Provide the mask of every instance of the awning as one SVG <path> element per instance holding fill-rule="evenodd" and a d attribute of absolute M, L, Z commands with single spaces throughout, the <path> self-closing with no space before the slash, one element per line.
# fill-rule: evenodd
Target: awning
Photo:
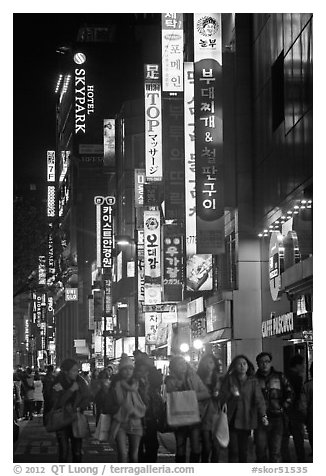
<path fill-rule="evenodd" d="M 221 340 L 230 340 L 231 338 L 231 328 L 225 328 L 217 330 L 216 330 L 212 332 L 208 333 L 202 338 L 201 339 L 204 345 L 205 344 L 206 344 L 214 342 Z"/>

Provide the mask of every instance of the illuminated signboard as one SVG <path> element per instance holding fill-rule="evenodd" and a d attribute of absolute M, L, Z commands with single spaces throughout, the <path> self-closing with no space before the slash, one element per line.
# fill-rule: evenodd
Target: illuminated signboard
<path fill-rule="evenodd" d="M 55 151 L 47 151 L 47 181 L 50 182 L 55 182 Z"/>
<path fill-rule="evenodd" d="M 104 119 L 103 128 L 103 138 L 104 142 L 103 157 L 103 162 L 104 166 L 109 166 L 113 167 L 115 164 L 115 119 Z"/>
<path fill-rule="evenodd" d="M 270 238 L 269 253 L 269 274 L 270 292 L 273 300 L 276 301 L 280 299 L 281 281 L 281 274 L 284 269 L 284 248 L 283 237 L 281 233 L 277 231 L 273 231 Z"/>
<path fill-rule="evenodd" d="M 160 236 L 161 232 L 160 217 L 160 211 L 144 211 L 144 241 L 145 263 L 145 283 L 149 282 L 154 279 L 156 280 L 160 279 L 161 275 L 160 245 Z"/>
<path fill-rule="evenodd" d="M 87 121 L 87 117 L 94 114 L 95 108 L 95 104 L 94 85 L 87 84 L 86 75 L 86 68 L 75 68 L 75 133 L 76 135 L 80 134 L 82 135 L 86 134 Z"/>
<path fill-rule="evenodd" d="M 292 312 L 287 313 L 279 316 L 275 316 L 275 314 L 271 312 L 271 319 L 262 322 L 262 337 L 264 338 L 287 333 L 294 331 L 294 316 Z"/>
<path fill-rule="evenodd" d="M 135 169 L 135 208 L 139 208 L 144 206 L 144 192 L 145 174 L 145 170 L 143 169 Z"/>
<path fill-rule="evenodd" d="M 197 253 L 205 253 L 220 254 L 224 252 L 224 204 L 223 181 L 223 132 L 222 99 L 223 95 L 222 84 L 222 55 L 221 14 L 209 13 L 195 13 L 194 18 L 194 62 L 195 112 L 195 150 L 196 172 L 196 199 Z"/>
<path fill-rule="evenodd" d="M 24 318 L 24 341 L 27 352 L 29 350 L 29 346 L 30 328 L 30 322 L 27 315 L 27 317 Z"/>
<path fill-rule="evenodd" d="M 146 181 L 161 181 L 163 173 L 162 168 L 162 115 L 161 94 L 160 73 L 158 64 L 146 64 L 145 67 L 145 157 Z"/>
<path fill-rule="evenodd" d="M 186 240 L 185 244 L 186 250 L 186 255 L 189 256 L 196 254 L 196 199 L 195 146 L 195 133 L 194 100 L 194 68 L 193 63 L 186 62 L 184 65 L 184 129 L 185 151 L 185 212 Z"/>
<path fill-rule="evenodd" d="M 183 91 L 183 13 L 162 13 L 161 17 L 162 21 L 162 87 L 163 91 Z"/>
<path fill-rule="evenodd" d="M 144 231 L 142 230 L 137 230 L 138 238 L 137 243 L 138 253 L 137 251 L 138 263 L 137 267 L 138 277 L 138 302 L 143 302 L 144 300 L 145 286 L 145 282 L 144 259 Z"/>
<path fill-rule="evenodd" d="M 46 188 L 48 188 L 47 207 L 47 216 L 50 217 L 55 217 L 55 186 L 50 185 Z"/>
<path fill-rule="evenodd" d="M 176 225 L 164 225 L 163 232 L 163 295 L 165 301 L 181 301 L 183 298 L 182 294 L 183 282 L 183 257 L 182 234 L 180 227 Z"/>
<path fill-rule="evenodd" d="M 105 197 L 101 196 L 94 197 L 94 202 L 96 206 L 96 215 L 97 245 L 97 266 L 103 268 L 103 271 L 111 271 L 113 266 L 113 207 L 115 203 L 115 197 L 111 196 Z"/>
<path fill-rule="evenodd" d="M 59 182 L 61 183 L 65 177 L 66 174 L 69 166 L 70 152 L 71 151 L 61 151 L 60 170 Z"/>
<path fill-rule="evenodd" d="M 52 284 L 55 278 L 55 270 L 54 251 L 53 234 L 49 231 L 48 238 L 48 251 L 47 255 L 48 263 L 47 262 L 48 270 L 48 275 L 47 284 L 50 285 Z"/>
<path fill-rule="evenodd" d="M 65 288 L 65 301 L 78 301 L 78 288 Z"/>
<path fill-rule="evenodd" d="M 107 278 L 104 274 L 103 286 L 104 288 L 104 315 L 107 316 L 111 316 L 112 314 L 112 282 L 111 278 Z"/>

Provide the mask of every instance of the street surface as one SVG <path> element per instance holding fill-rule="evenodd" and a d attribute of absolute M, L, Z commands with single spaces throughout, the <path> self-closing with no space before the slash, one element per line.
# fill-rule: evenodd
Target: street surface
<path fill-rule="evenodd" d="M 36 416 L 30 421 L 24 421 L 19 422 L 20 430 L 20 435 L 19 440 L 15 443 L 13 461 L 15 463 L 57 463 L 57 447 L 55 433 L 48 433 L 43 426 L 43 420 L 41 416 Z M 84 440 L 83 447 L 83 463 L 116 463 L 116 451 L 107 443 L 99 442 L 92 437 Z M 159 451 L 158 463 L 174 463 L 174 455 L 175 441 L 173 432 L 159 435 L 160 444 Z M 90 410 L 86 412 L 88 417 L 92 436 L 95 431 L 95 419 Z M 254 462 L 255 460 L 252 442 L 251 441 L 248 462 Z M 227 450 L 221 450 L 220 462 L 224 463 L 227 462 Z M 310 448 L 307 439 L 305 443 L 306 450 L 306 454 L 310 455 Z M 295 461 L 293 444 L 291 440 L 290 448 L 293 459 Z M 312 458 L 308 457 L 306 462 L 312 462 Z"/>

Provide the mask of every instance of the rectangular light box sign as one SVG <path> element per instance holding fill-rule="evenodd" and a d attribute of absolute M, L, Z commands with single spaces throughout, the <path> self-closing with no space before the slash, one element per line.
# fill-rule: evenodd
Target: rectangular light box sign
<path fill-rule="evenodd" d="M 183 45 L 184 41 L 183 34 L 183 13 L 162 13 L 161 17 L 162 23 L 162 90 L 168 92 L 183 92 Z"/>

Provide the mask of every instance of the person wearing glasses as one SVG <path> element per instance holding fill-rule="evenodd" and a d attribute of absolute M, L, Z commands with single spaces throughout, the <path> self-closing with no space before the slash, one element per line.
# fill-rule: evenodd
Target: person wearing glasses
<path fill-rule="evenodd" d="M 265 400 L 269 425 L 265 426 L 259 423 L 254 435 L 257 462 L 262 463 L 268 462 L 273 463 L 277 463 L 281 462 L 281 454 L 282 440 L 284 429 L 284 411 L 291 406 L 293 399 L 293 390 L 288 380 L 282 372 L 276 371 L 272 365 L 272 355 L 268 352 L 261 352 L 256 358 L 258 369 L 256 373 L 256 377 L 260 386 Z"/>

